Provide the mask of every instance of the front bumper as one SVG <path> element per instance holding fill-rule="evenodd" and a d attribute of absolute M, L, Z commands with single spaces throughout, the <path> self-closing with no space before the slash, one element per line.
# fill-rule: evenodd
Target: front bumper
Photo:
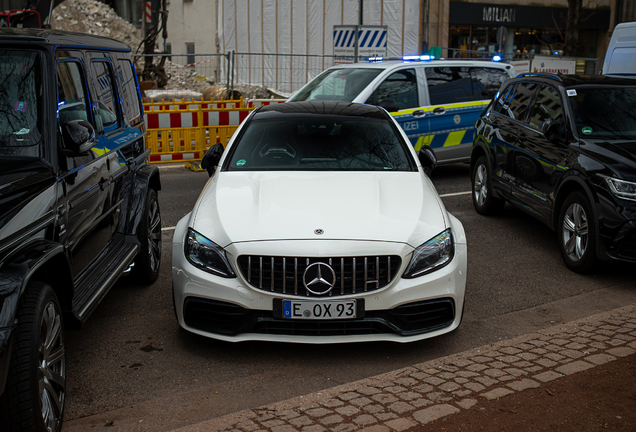
<path fill-rule="evenodd" d="M 409 342 L 429 338 L 450 332 L 459 326 L 463 310 L 467 263 L 466 244 L 455 242 L 455 253 L 451 262 L 439 270 L 414 279 L 404 279 L 397 277 L 386 287 L 376 291 L 335 297 L 330 299 L 346 300 L 354 298 L 365 306 L 358 318 L 350 320 L 302 320 L 284 319 L 277 309 L 283 299 L 298 299 L 302 297 L 269 292 L 250 286 L 236 269 L 236 257 L 240 254 L 307 255 L 307 241 L 267 241 L 244 243 L 238 247 L 233 245 L 227 248 L 228 257 L 237 274 L 237 278 L 222 278 L 203 271 L 191 265 L 185 257 L 176 231 L 173 247 L 173 289 L 177 318 L 182 328 L 197 334 L 224 341 L 269 341 L 311 343 L 339 343 L 373 341 Z M 402 256 L 402 264 L 397 275 L 402 274 L 409 262 L 413 248 L 402 243 L 331 241 L 313 241 L 317 246 L 313 256 L 354 256 L 371 251 L 376 254 L 397 255 Z M 311 300 L 328 300 L 330 297 L 312 297 Z"/>

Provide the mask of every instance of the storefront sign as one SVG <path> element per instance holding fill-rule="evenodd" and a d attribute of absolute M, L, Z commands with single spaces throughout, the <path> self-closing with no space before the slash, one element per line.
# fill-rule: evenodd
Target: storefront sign
<path fill-rule="evenodd" d="M 488 6 L 484 6 L 482 10 L 482 18 L 483 22 L 488 23 L 516 23 L 516 11 L 514 8 L 496 7 Z"/>
<path fill-rule="evenodd" d="M 536 56 L 532 61 L 531 67 L 533 72 L 542 73 L 547 73 L 576 74 L 576 60 L 559 58 L 558 57 Z"/>

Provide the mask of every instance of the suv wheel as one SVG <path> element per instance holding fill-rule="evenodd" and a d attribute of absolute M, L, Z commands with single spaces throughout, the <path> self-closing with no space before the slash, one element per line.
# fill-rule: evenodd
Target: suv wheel
<path fill-rule="evenodd" d="M 138 236 L 141 246 L 139 253 L 136 258 L 134 270 L 138 281 L 142 283 L 149 284 L 157 280 L 161 261 L 162 244 L 161 235 L 161 215 L 156 191 L 153 189 L 149 189 L 147 194 L 143 218 L 138 229 Z"/>
<path fill-rule="evenodd" d="M 5 391 L 0 401 L 0 422 L 7 426 L 9 431 L 38 431 L 42 430 L 56 432 L 61 429 L 66 387 L 66 371 L 63 321 L 59 302 L 55 293 L 49 285 L 41 282 L 31 282 L 18 311 L 18 325 L 13 346 Z"/>
<path fill-rule="evenodd" d="M 472 183 L 472 200 L 475 208 L 478 213 L 484 215 L 490 215 L 495 214 L 501 211 L 505 204 L 504 200 L 494 197 L 492 193 L 491 180 L 490 174 L 485 156 L 480 156 L 475 163 L 471 177 Z"/>
<path fill-rule="evenodd" d="M 564 261 L 568 268 L 579 273 L 586 273 L 592 271 L 597 261 L 595 243 L 595 225 L 592 219 L 593 215 L 591 206 L 586 196 L 579 192 L 575 192 L 568 196 L 561 209 L 558 224 L 558 230 L 559 244 Z"/>

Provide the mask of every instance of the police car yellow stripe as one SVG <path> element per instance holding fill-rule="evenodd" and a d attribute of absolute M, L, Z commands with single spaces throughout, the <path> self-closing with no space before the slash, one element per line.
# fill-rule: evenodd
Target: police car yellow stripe
<path fill-rule="evenodd" d="M 417 142 L 414 148 L 416 152 L 417 151 L 421 150 L 422 146 L 427 145 L 431 146 L 430 145 L 434 137 L 433 135 L 429 135 L 427 136 L 423 136 L 418 138 Z"/>
<path fill-rule="evenodd" d="M 443 147 L 448 147 L 457 145 L 461 144 L 463 138 L 466 132 L 466 130 L 462 130 L 464 131 L 449 132 L 447 136 L 445 141 L 443 145 Z"/>

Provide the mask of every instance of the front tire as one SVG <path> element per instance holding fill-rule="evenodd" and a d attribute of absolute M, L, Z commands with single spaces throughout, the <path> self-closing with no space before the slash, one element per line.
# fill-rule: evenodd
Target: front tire
<path fill-rule="evenodd" d="M 41 282 L 31 282 L 18 311 L 18 324 L 11 356 L 8 377 L 4 393 L 0 399 L 0 422 L 7 431 L 36 432 L 44 431 L 55 432 L 61 431 L 66 389 L 66 371 L 63 321 L 59 302 L 55 293 L 49 285 Z"/>
<path fill-rule="evenodd" d="M 563 259 L 567 267 L 578 273 L 587 273 L 593 271 L 598 261 L 596 254 L 596 231 L 591 204 L 585 195 L 579 192 L 574 192 L 567 197 L 561 209 L 558 224 L 558 239 Z"/>
<path fill-rule="evenodd" d="M 158 277 L 161 260 L 162 245 L 161 234 L 161 215 L 157 196 L 157 192 L 153 189 L 149 189 L 147 193 L 144 211 L 144 215 L 138 229 L 138 239 L 141 245 L 140 250 L 135 261 L 134 271 L 136 276 L 137 281 L 143 284 L 150 284 L 156 281 Z"/>
<path fill-rule="evenodd" d="M 479 214 L 486 215 L 493 215 L 499 213 L 503 208 L 505 204 L 504 200 L 494 197 L 492 190 L 491 174 L 488 168 L 486 157 L 482 155 L 476 160 L 471 177 L 472 185 L 472 199 L 475 209 Z"/>

